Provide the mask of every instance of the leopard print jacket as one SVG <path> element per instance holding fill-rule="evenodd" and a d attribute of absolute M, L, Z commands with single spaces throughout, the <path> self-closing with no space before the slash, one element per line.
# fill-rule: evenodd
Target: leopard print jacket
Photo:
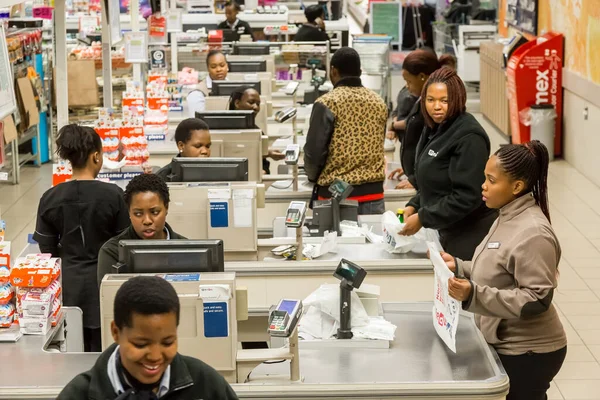
<path fill-rule="evenodd" d="M 380 96 L 373 91 L 362 86 L 339 86 L 330 92 L 324 95 L 317 100 L 328 108 L 334 116 L 334 128 L 325 165 L 318 179 L 318 186 L 329 186 L 336 177 L 352 185 L 385 181 L 384 141 L 388 111 L 387 106 Z"/>

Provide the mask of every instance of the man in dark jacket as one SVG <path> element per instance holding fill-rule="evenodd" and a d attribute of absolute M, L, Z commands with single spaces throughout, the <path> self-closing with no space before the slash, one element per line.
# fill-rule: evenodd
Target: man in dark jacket
<path fill-rule="evenodd" d="M 320 5 L 315 4 L 307 7 L 306 8 L 304 13 L 308 23 L 302 25 L 294 37 L 294 42 L 318 42 L 329 41 L 330 39 L 325 30 L 324 17 L 324 8 Z"/>
<path fill-rule="evenodd" d="M 331 59 L 330 77 L 334 87 L 332 91 L 322 96 L 314 103 L 310 119 L 310 124 L 304 149 L 304 168 L 309 181 L 316 183 L 313 198 L 325 199 L 331 197 L 328 188 L 336 178 L 346 182 L 353 186 L 349 199 L 359 201 L 359 214 L 382 214 L 385 210 L 383 187 L 385 171 L 384 143 L 388 111 L 385 103 L 379 95 L 362 85 L 360 57 L 353 48 L 343 47 L 335 52 Z"/>
<path fill-rule="evenodd" d="M 213 368 L 201 361 L 194 358 L 180 355 L 177 351 L 177 331 L 180 315 L 180 303 L 176 292 L 172 285 L 162 278 L 151 276 L 139 276 L 130 279 L 121 286 L 117 292 L 114 303 L 114 319 L 110 327 L 115 343 L 103 352 L 92 369 L 75 377 L 58 396 L 58 400 L 114 399 L 125 400 L 156 400 L 160 399 L 195 400 L 236 400 L 237 395 L 221 375 Z"/>

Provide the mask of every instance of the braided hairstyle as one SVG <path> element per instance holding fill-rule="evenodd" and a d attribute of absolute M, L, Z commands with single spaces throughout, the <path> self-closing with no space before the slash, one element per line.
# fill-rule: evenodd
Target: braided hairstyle
<path fill-rule="evenodd" d="M 460 115 L 466 112 L 466 102 L 467 98 L 466 89 L 463 82 L 454 69 L 444 66 L 431 74 L 423 87 L 421 98 L 421 109 L 426 123 L 430 128 L 434 127 L 435 123 L 427 111 L 426 105 L 427 95 L 427 90 L 431 84 L 442 83 L 446 85 L 448 94 L 448 110 L 446 120 L 451 120 Z"/>
<path fill-rule="evenodd" d="M 548 198 L 547 181 L 549 162 L 549 154 L 545 145 L 539 141 L 534 140 L 523 144 L 512 144 L 501 147 L 495 154 L 497 156 L 499 167 L 510 177 L 514 180 L 521 180 L 525 182 L 526 188 L 520 195 L 532 192 L 537 205 L 539 206 L 549 222 L 551 222 Z"/>
<path fill-rule="evenodd" d="M 70 162 L 73 168 L 78 169 L 84 168 L 87 164 L 88 158 L 94 152 L 102 153 L 102 140 L 92 127 L 81 126 L 74 124 L 64 125 L 59 131 L 56 142 L 57 146 L 57 153 L 59 157 Z"/>

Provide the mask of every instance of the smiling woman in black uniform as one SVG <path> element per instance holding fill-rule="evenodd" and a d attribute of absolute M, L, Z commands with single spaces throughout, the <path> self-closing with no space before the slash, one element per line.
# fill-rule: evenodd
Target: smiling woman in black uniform
<path fill-rule="evenodd" d="M 102 141 L 93 128 L 67 125 L 60 129 L 56 143 L 58 156 L 72 163 L 73 175 L 71 181 L 60 184 L 50 189 L 42 196 L 39 205 L 35 232 L 33 238 L 38 242 L 42 253 L 49 253 L 62 259 L 63 277 L 63 305 L 80 307 L 83 311 L 84 341 L 85 351 L 101 351 L 100 312 L 98 288 L 96 280 L 97 272 L 98 252 L 106 240 L 126 229 L 130 222 L 122 191 L 117 185 L 94 180 L 103 166 Z"/>
<path fill-rule="evenodd" d="M 485 180 L 484 172 L 485 166 L 490 155 L 490 143 L 488 135 L 476 119 L 466 111 L 466 88 L 454 69 L 443 67 L 430 75 L 423 89 L 421 100 L 421 107 L 426 125 L 416 149 L 415 177 L 418 190 L 416 196 L 411 199 L 405 209 L 406 224 L 400 234 L 405 235 L 413 235 L 422 227 L 438 230 L 442 247 L 447 252 L 463 260 L 471 260 L 475 249 L 487 234 L 497 215 L 497 211 L 487 208 L 481 197 L 481 186 Z"/>

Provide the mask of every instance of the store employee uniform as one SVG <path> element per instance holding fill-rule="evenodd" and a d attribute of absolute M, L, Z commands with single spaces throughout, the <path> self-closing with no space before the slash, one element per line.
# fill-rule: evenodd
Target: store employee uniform
<path fill-rule="evenodd" d="M 238 36 L 238 40 L 240 35 L 250 35 L 253 41 L 254 37 L 251 28 L 248 22 L 239 19 L 235 19 L 237 20 L 232 24 L 231 24 L 226 20 L 220 23 L 217 28 L 218 30 L 228 29 L 234 31 Z"/>
<path fill-rule="evenodd" d="M 325 32 L 318 27 L 313 24 L 308 23 L 302 25 L 294 36 L 293 41 L 298 42 L 320 42 L 329 41 L 330 39 L 326 32 Z"/>
<path fill-rule="evenodd" d="M 47 191 L 40 200 L 35 231 L 33 239 L 37 241 L 42 253 L 49 253 L 62 259 L 62 272 L 63 302 L 65 306 L 73 306 L 81 308 L 83 312 L 83 325 L 86 330 L 100 330 L 100 306 L 96 279 L 97 273 L 98 253 L 103 244 L 112 237 L 127 229 L 130 224 L 128 209 L 123 198 L 123 192 L 117 185 L 93 180 L 75 180 L 60 184 Z"/>

